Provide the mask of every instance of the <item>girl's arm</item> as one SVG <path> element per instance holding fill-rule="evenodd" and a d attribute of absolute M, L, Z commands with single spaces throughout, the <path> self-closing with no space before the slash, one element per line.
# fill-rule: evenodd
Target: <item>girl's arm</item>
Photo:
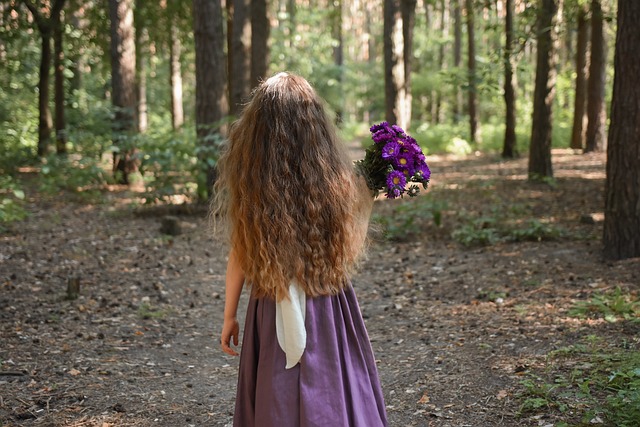
<path fill-rule="evenodd" d="M 224 321 L 221 336 L 221 345 L 224 352 L 237 357 L 238 353 L 230 347 L 231 339 L 233 339 L 233 345 L 238 346 L 239 330 L 239 324 L 236 317 L 238 305 L 244 282 L 245 277 L 234 251 L 231 250 L 229 256 L 226 275 L 225 306 L 224 313 Z"/>

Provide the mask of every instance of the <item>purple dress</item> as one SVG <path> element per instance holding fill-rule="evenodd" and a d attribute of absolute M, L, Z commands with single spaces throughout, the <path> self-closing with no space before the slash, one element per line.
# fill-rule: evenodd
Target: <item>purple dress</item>
<path fill-rule="evenodd" d="M 373 353 L 353 288 L 349 287 L 336 295 L 306 299 L 306 315 L 307 345 L 299 364 L 290 369 L 285 369 L 285 354 L 278 344 L 276 333 L 276 308 L 273 299 L 251 297 L 248 306 L 241 353 L 234 423 L 234 427 L 387 427 L 385 405 Z"/>

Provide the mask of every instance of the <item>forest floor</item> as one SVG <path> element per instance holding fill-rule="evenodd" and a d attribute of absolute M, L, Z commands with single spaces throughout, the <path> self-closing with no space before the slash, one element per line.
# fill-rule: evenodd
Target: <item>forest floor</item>
<path fill-rule="evenodd" d="M 505 162 L 494 156 L 429 157 L 433 175 L 429 192 L 417 198 L 392 201 L 379 200 L 374 206 L 374 219 L 388 225 L 387 235 L 376 232 L 367 259 L 353 280 L 377 361 L 391 426 L 555 426 L 578 421 L 589 408 L 570 403 L 561 408 L 548 395 L 536 398 L 531 381 L 549 376 L 551 368 L 567 370 L 579 362 L 568 357 L 581 344 L 603 354 L 612 348 L 637 351 L 640 345 L 640 323 L 637 319 L 586 313 L 581 317 L 571 313 L 596 297 L 610 294 L 637 296 L 640 286 L 640 259 L 605 263 L 601 255 L 604 160 L 603 154 L 578 155 L 566 150 L 554 151 L 555 182 L 537 184 L 526 182 L 526 159 Z M 103 204 L 83 203 L 67 193 L 52 197 L 28 191 L 29 217 L 0 234 L 0 426 L 228 426 L 232 419 L 238 359 L 223 354 L 218 345 L 223 309 L 226 248 L 210 237 L 204 208 L 179 217 L 183 233 L 172 238 L 160 232 L 160 217 L 170 210 L 140 208 L 136 193 L 121 190 L 105 192 Z M 79 298 L 67 299 L 68 280 L 79 280 Z M 563 351 L 568 355 L 560 364 L 552 356 Z M 589 365 L 578 371 L 588 376 Z M 596 416 L 590 422 L 603 424 Z"/>

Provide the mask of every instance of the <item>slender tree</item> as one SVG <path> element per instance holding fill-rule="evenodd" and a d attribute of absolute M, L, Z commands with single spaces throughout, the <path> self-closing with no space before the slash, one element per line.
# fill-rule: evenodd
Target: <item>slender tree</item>
<path fill-rule="evenodd" d="M 513 57 L 513 53 L 515 40 L 514 33 L 514 0 L 506 0 L 505 5 L 505 31 L 504 68 L 505 72 L 504 89 L 504 94 L 506 114 L 505 133 L 502 155 L 503 158 L 513 158 L 517 156 L 516 145 L 516 99 L 515 94 L 516 86 L 514 74 Z"/>
<path fill-rule="evenodd" d="M 206 181 L 199 184 L 205 186 L 205 190 L 199 189 L 199 194 L 210 194 L 216 178 L 215 167 L 215 161 L 218 155 L 218 143 L 222 138 L 225 132 L 223 121 L 228 112 L 227 93 L 226 85 L 227 81 L 226 70 L 224 62 L 224 42 L 222 6 L 220 0 L 193 0 L 194 32 L 196 56 L 196 128 L 198 143 L 201 148 L 201 155 L 200 159 L 206 171 Z"/>
<path fill-rule="evenodd" d="M 609 259 L 622 259 L 640 256 L 640 125 L 640 86 L 638 82 L 640 78 L 640 30 L 640 3 L 636 0 L 618 0 L 617 30 L 614 65 L 615 69 L 611 115 L 607 152 L 607 174 L 605 192 L 605 213 L 603 241 L 604 245 L 604 256 Z"/>
<path fill-rule="evenodd" d="M 251 68 L 250 87 L 252 88 L 258 85 L 261 80 L 267 76 L 269 61 L 269 43 L 270 25 L 267 10 L 267 4 L 266 0 L 252 0 L 251 5 Z"/>
<path fill-rule="evenodd" d="M 588 65 L 588 50 L 589 34 L 588 15 L 587 5 L 579 5 L 577 20 L 577 40 L 575 60 L 576 72 L 575 86 L 574 111 L 572 132 L 570 148 L 583 150 L 585 145 L 587 116 L 586 114 L 587 96 L 586 85 L 587 87 Z"/>
<path fill-rule="evenodd" d="M 476 78 L 477 80 L 476 63 L 475 34 L 475 24 L 473 0 L 466 0 L 466 19 L 468 42 L 468 107 L 470 131 L 470 140 L 472 144 L 476 145 L 480 143 L 480 138 L 478 120 L 478 110 L 477 91 Z"/>
<path fill-rule="evenodd" d="M 170 77 L 169 81 L 171 90 L 171 108 L 172 128 L 175 130 L 181 128 L 184 122 L 183 97 L 182 72 L 181 67 L 181 51 L 182 49 L 181 38 L 176 17 L 178 14 L 179 0 L 170 0 L 166 10 L 168 14 L 169 28 L 169 59 Z"/>
<path fill-rule="evenodd" d="M 456 70 L 460 70 L 462 62 L 462 17 L 460 0 L 452 0 L 454 19 L 454 38 L 453 61 L 453 65 Z M 460 119 L 463 113 L 463 95 L 459 86 L 456 86 L 455 91 L 455 96 L 453 116 L 454 122 L 457 123 Z"/>
<path fill-rule="evenodd" d="M 401 0 L 384 0 L 384 20 L 383 27 L 385 82 L 385 117 L 388 122 L 397 124 L 406 130 L 407 118 L 405 109 L 406 105 L 404 54 L 403 39 L 403 24 L 399 1 Z"/>
<path fill-rule="evenodd" d="M 408 129 L 411 123 L 412 109 L 412 101 L 411 78 L 413 54 L 413 33 L 415 25 L 415 12 L 417 0 L 401 0 L 400 3 L 402 22 L 402 33 L 404 84 L 404 110 L 403 128 Z"/>
<path fill-rule="evenodd" d="M 531 140 L 530 145 L 528 173 L 531 180 L 536 180 L 553 177 L 551 156 L 553 105 L 555 97 L 555 85 L 557 74 L 556 68 L 557 64 L 557 43 L 558 39 L 556 27 L 559 11 L 558 0 L 540 0 L 538 13 L 537 30 L 537 53 Z"/>
<path fill-rule="evenodd" d="M 602 7 L 600 0 L 592 0 L 591 5 L 592 12 L 591 21 L 591 50 L 588 89 L 587 112 L 588 119 L 587 124 L 585 152 L 596 151 L 602 151 L 606 149 L 606 117 L 605 98 L 606 76 L 606 43 L 604 35 L 604 24 Z"/>
<path fill-rule="evenodd" d="M 136 116 L 137 103 L 135 75 L 136 63 L 133 9 L 134 0 L 109 0 L 111 35 L 112 102 L 114 110 L 113 128 L 114 132 L 114 146 L 119 148 L 114 153 L 114 172 L 118 175 L 120 183 L 129 184 L 129 176 L 138 170 L 138 160 L 131 136 L 137 131 Z"/>
<path fill-rule="evenodd" d="M 251 2 L 248 0 L 226 0 L 233 1 L 233 18 L 231 48 L 229 57 L 230 67 L 230 110 L 231 114 L 238 114 L 244 102 L 246 101 L 250 91 L 251 51 L 251 20 L 250 12 Z"/>
<path fill-rule="evenodd" d="M 60 22 L 59 17 L 64 5 L 65 0 L 53 0 L 51 4 L 47 7 L 40 6 L 30 0 L 21 0 L 33 15 L 33 19 L 40 33 L 41 39 L 41 53 L 38 88 L 39 121 L 38 130 L 38 143 L 37 152 L 38 156 L 43 156 L 48 153 L 51 136 L 51 132 L 53 125 L 49 104 L 50 84 L 50 72 L 52 59 L 51 40 L 56 23 Z M 50 12 L 47 17 L 46 11 Z"/>
<path fill-rule="evenodd" d="M 67 134 L 65 114 L 65 96 L 64 55 L 63 40 L 64 30 L 63 13 L 58 13 L 51 16 L 53 30 L 54 52 L 54 107 L 55 120 L 54 120 L 56 140 L 56 154 L 63 155 L 67 153 Z"/>

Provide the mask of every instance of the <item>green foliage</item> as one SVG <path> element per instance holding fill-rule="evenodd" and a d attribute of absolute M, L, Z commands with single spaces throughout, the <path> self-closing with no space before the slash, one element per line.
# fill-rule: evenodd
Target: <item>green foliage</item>
<path fill-rule="evenodd" d="M 431 221 L 436 228 L 441 226 L 443 213 L 446 209 L 446 202 L 441 201 L 437 201 L 430 197 L 421 196 L 395 203 L 390 213 L 385 215 L 377 214 L 373 216 L 372 222 L 382 227 L 386 239 L 393 241 L 406 241 L 416 237 L 424 232 L 424 227 Z"/>
<path fill-rule="evenodd" d="M 140 318 L 145 319 L 155 319 L 159 320 L 163 319 L 168 315 L 167 311 L 159 309 L 152 307 L 150 304 L 144 303 L 139 306 L 137 313 Z"/>
<path fill-rule="evenodd" d="M 90 157 L 64 156 L 50 155 L 44 159 L 40 171 L 39 191 L 50 196 L 55 196 L 64 191 L 74 193 L 84 201 L 98 202 L 102 200 L 102 190 L 105 185 L 112 182 L 112 177 L 105 170 L 106 165 L 101 162 Z"/>
<path fill-rule="evenodd" d="M 522 389 L 519 395 L 520 403 L 520 416 L 542 412 L 548 415 L 557 411 L 556 418 L 563 421 L 557 425 L 584 427 L 598 423 L 608 427 L 628 427 L 640 425 L 640 352 L 627 342 L 620 346 L 603 348 L 602 344 L 610 340 L 599 340 L 587 337 L 587 344 L 578 344 L 556 350 L 548 354 L 547 368 L 544 373 L 529 372 L 521 384 Z"/>
<path fill-rule="evenodd" d="M 578 301 L 569 312 L 571 316 L 583 318 L 596 317 L 601 317 L 610 322 L 615 322 L 621 319 L 628 320 L 640 321 L 640 300 L 634 295 L 629 293 L 625 293 L 618 286 L 615 290 L 605 293 L 598 293 L 594 295 L 586 301 Z"/>
<path fill-rule="evenodd" d="M 0 231 L 3 231 L 5 226 L 13 222 L 21 220 L 27 216 L 27 212 L 23 206 L 22 203 L 25 197 L 24 192 L 10 174 L 5 176 L 0 176 Z"/>

